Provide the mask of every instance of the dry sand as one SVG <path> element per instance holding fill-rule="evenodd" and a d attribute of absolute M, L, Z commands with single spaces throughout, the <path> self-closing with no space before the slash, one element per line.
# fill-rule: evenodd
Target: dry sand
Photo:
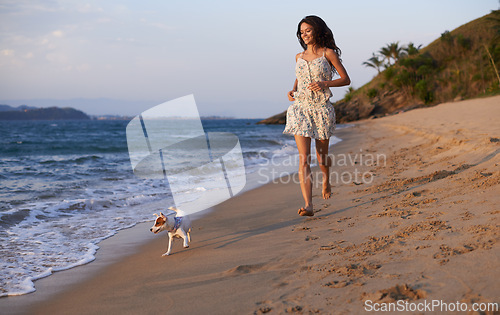
<path fill-rule="evenodd" d="M 34 304 L 28 314 L 279 314 L 287 312 L 337 314 L 363 313 L 364 301 L 387 302 L 403 299 L 413 302 L 439 300 L 446 302 L 500 302 L 499 266 L 500 160 L 500 96 L 419 109 L 384 118 L 359 122 L 352 128 L 339 130 L 337 134 L 343 140 L 332 149 L 337 164 L 333 167 L 333 194 L 330 200 L 322 200 L 320 186 L 314 188 L 315 217 L 308 218 L 297 216 L 297 210 L 303 203 L 298 184 L 293 182 L 293 176 L 242 194 L 218 206 L 209 214 L 194 222 L 191 247 L 183 250 L 180 240 L 174 242 L 173 256 L 161 257 L 167 247 L 167 235 L 158 235 L 132 255 L 121 259 L 50 299 Z M 357 164 L 343 163 L 341 158 L 357 156 Z M 344 174 L 344 180 L 336 180 L 336 174 Z M 347 181 L 357 171 L 359 178 Z"/>

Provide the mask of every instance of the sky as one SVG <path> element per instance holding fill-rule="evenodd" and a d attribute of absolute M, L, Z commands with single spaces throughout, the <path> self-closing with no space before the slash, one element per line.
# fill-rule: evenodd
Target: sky
<path fill-rule="evenodd" d="M 64 0 L 52 1 L 0 0 L 0 103 L 15 106 L 23 104 L 40 107 L 59 106 L 71 106 L 92 115 L 123 115 L 134 116 L 155 105 L 190 94 L 194 95 L 200 114 L 204 116 L 216 115 L 243 118 L 264 118 L 285 111 L 290 104 L 285 94 L 293 87 L 295 55 L 302 50 L 295 35 L 299 20 L 308 15 L 321 16 L 332 30 L 337 44 L 342 50 L 341 57 L 351 79 L 351 86 L 357 88 L 370 81 L 377 71 L 361 65 L 384 45 L 398 41 L 402 46 L 411 42 L 424 46 L 439 38 L 440 34 L 499 9 L 499 0 L 419 0 L 288 1 L 172 1 Z M 347 88 L 332 88 L 335 100 L 343 98 Z"/>

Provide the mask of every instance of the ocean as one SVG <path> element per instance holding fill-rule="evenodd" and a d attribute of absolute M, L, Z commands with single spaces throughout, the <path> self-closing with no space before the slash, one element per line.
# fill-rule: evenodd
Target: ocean
<path fill-rule="evenodd" d="M 172 194 L 164 180 L 140 178 L 133 173 L 127 145 L 126 128 L 129 121 L 115 120 L 93 120 L 85 121 L 0 121 L 0 296 L 20 295 L 35 291 L 33 280 L 48 276 L 54 272 L 71 268 L 91 262 L 95 256 L 100 241 L 141 222 L 152 221 L 154 212 L 163 211 L 174 204 Z M 254 188 L 283 176 L 297 171 L 297 149 L 292 136 L 282 134 L 284 125 L 256 125 L 257 119 L 221 119 L 217 120 L 201 120 L 205 132 L 227 132 L 235 134 L 240 142 L 246 174 L 246 189 Z M 210 178 L 202 178 L 194 183 L 189 178 L 177 178 L 177 190 L 191 197 L 193 191 L 202 192 L 218 189 Z M 341 140 L 333 137 L 330 144 Z"/>

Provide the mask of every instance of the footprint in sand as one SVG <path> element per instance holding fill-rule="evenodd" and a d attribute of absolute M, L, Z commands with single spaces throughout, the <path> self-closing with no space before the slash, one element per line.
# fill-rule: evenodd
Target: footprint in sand
<path fill-rule="evenodd" d="M 341 288 L 349 285 L 353 283 L 352 282 L 351 280 L 345 280 L 339 281 L 335 280 L 330 282 L 329 282 L 324 285 L 332 288 Z"/>
<path fill-rule="evenodd" d="M 255 304 L 259 307 L 257 311 L 254 312 L 254 314 L 263 314 L 271 312 L 273 309 L 271 305 L 270 307 L 271 301 L 261 301 L 263 302 L 258 302 Z"/>
<path fill-rule="evenodd" d="M 225 273 L 231 275 L 239 275 L 251 273 L 259 270 L 263 268 L 265 265 L 264 263 L 259 263 L 261 264 L 242 265 L 232 268 L 226 271 Z"/>
<path fill-rule="evenodd" d="M 434 254 L 433 258 L 436 259 L 441 259 L 440 264 L 442 265 L 448 262 L 450 256 L 460 255 L 466 253 L 473 251 L 477 248 L 477 245 L 469 244 L 462 245 L 461 247 L 457 247 L 453 248 L 443 244 L 440 247 L 441 252 Z"/>
<path fill-rule="evenodd" d="M 461 219 L 465 221 L 465 220 L 469 220 L 473 218 L 474 216 L 473 214 L 468 211 L 465 212 L 460 214 L 461 215 Z"/>
<path fill-rule="evenodd" d="M 310 236 L 307 236 L 305 239 L 305 241 L 315 240 L 319 239 L 319 237 L 314 235 Z"/>
<path fill-rule="evenodd" d="M 394 287 L 377 291 L 373 293 L 363 293 L 361 298 L 363 301 L 370 300 L 373 302 L 382 303 L 387 303 L 394 302 L 400 300 L 408 300 L 406 301 L 417 300 L 426 297 L 426 292 L 422 290 L 412 288 L 406 284 L 402 285 L 397 285 Z"/>

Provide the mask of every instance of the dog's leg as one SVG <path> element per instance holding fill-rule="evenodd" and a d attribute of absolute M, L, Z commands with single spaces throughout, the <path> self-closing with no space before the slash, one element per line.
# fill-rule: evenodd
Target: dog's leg
<path fill-rule="evenodd" d="M 184 241 L 184 248 L 188 248 L 189 246 L 188 242 L 189 238 L 189 233 L 186 233 L 185 231 L 181 229 L 182 237 Z"/>
<path fill-rule="evenodd" d="M 172 236 L 170 232 L 168 233 L 169 239 L 168 248 L 167 252 L 162 255 L 162 256 L 166 256 L 170 255 L 171 251 L 172 244 L 173 234 Z"/>

